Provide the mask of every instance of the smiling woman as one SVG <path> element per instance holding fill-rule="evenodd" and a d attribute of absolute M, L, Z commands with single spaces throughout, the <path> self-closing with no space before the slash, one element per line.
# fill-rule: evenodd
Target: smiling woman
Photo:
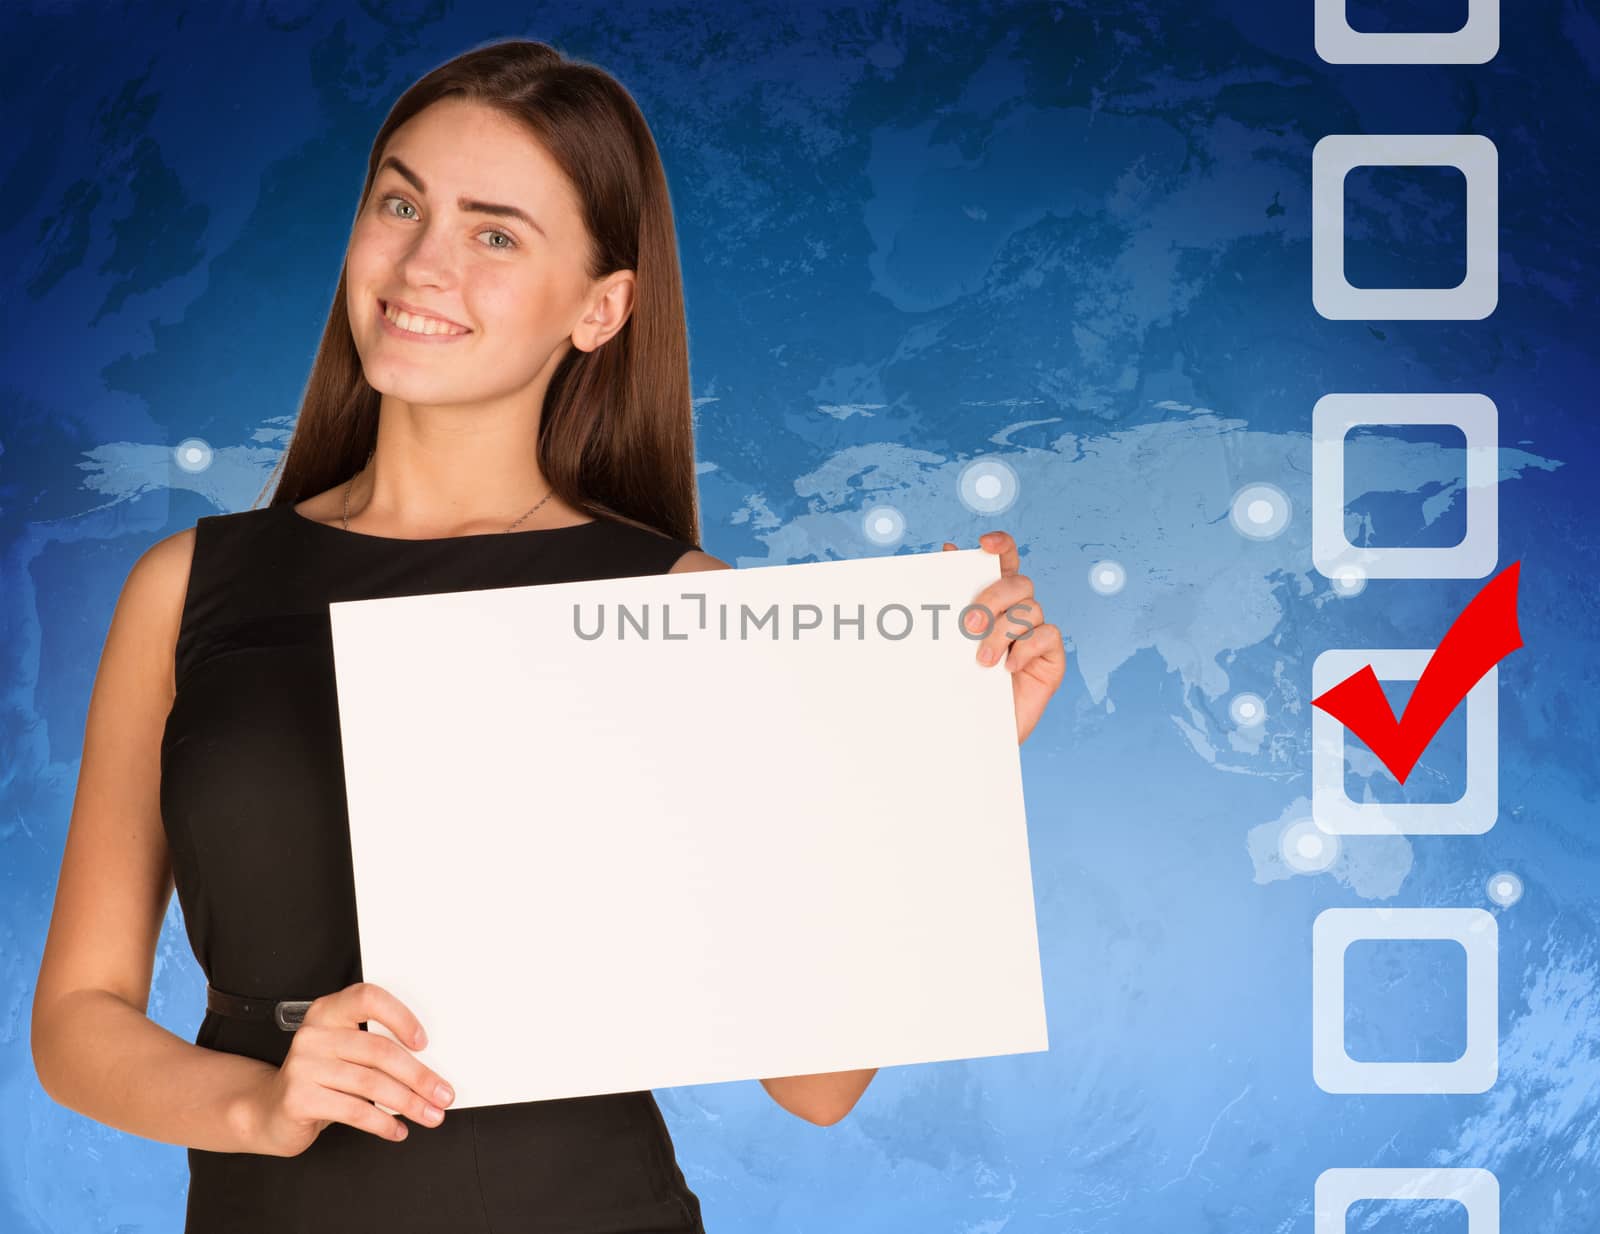
<path fill-rule="evenodd" d="M 622 327 L 632 307 L 638 278 L 630 266 L 602 271 L 594 260 L 581 204 L 563 168 L 520 121 L 485 103 L 458 95 L 435 102 L 394 130 L 353 229 L 346 268 L 346 302 L 353 338 L 369 383 L 407 403 L 474 402 L 493 408 L 511 396 L 524 405 L 528 389 L 548 384 L 556 366 L 572 352 L 590 353 Z M 412 345 L 451 343 L 448 356 Z M 572 508 L 581 508 L 579 492 L 562 495 Z M 522 204 L 497 204 L 486 199 L 493 194 Z M 553 406 L 546 410 L 554 427 L 561 413 Z M 574 337 L 574 322 L 587 327 Z"/>
<path fill-rule="evenodd" d="M 700 1204 L 677 1165 L 671 1136 L 648 1090 L 452 1110 L 448 1079 L 424 1063 L 424 1025 L 393 993 L 364 978 L 358 935 L 328 605 L 333 601 L 725 568 L 699 549 L 686 328 L 671 209 L 656 147 L 634 101 L 612 77 L 538 43 L 514 40 L 473 50 L 432 71 L 401 95 L 375 138 L 336 293 L 270 505 L 206 518 L 151 547 L 136 563 L 114 614 L 91 703 L 77 795 L 34 1004 L 32 1048 L 44 1090 L 81 1113 L 130 1132 L 189 1148 L 188 1230 L 254 1234 L 381 1229 L 391 1234 L 473 1230 L 702 1231 Z M 145 1016 L 159 926 L 173 888 L 206 982 L 206 1016 L 192 1045 L 171 1036 Z M 777 1103 L 813 1123 L 835 1122 L 861 1088 L 821 1075 L 770 1081 Z M 585 1015 L 552 1000 L 551 1015 Z M 416 890 L 425 913 L 426 866 Z"/>
<path fill-rule="evenodd" d="M 356 527 L 406 538 L 501 529 L 532 495 L 546 494 L 530 529 L 601 516 L 696 543 L 698 532 L 685 314 L 668 189 L 654 141 L 632 97 L 608 75 L 536 43 L 510 40 L 465 54 L 424 77 L 398 99 L 373 142 L 340 281 L 274 497 L 323 522 L 343 516 L 341 482 L 353 478 L 351 520 Z"/>

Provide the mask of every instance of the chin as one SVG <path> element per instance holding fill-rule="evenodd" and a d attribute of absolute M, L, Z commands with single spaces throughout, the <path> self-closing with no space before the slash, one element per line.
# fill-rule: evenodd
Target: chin
<path fill-rule="evenodd" d="M 414 372 L 396 373 L 387 366 L 379 364 L 370 374 L 364 367 L 367 383 L 381 396 L 417 407 L 437 407 L 470 406 L 487 402 L 497 397 L 495 392 L 468 388 L 457 382 L 438 379 L 438 375 L 421 374 Z"/>

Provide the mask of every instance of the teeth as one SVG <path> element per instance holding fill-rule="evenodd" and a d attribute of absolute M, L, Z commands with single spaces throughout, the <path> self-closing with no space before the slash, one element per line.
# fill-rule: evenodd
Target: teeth
<path fill-rule="evenodd" d="M 411 332 L 425 335 L 444 334 L 452 335 L 466 333 L 464 329 L 456 327 L 435 319 L 408 314 L 397 309 L 390 303 L 385 308 L 385 317 L 400 328 Z"/>

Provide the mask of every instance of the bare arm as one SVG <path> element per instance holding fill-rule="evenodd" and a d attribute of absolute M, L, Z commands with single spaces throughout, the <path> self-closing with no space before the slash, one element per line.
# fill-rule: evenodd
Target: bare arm
<path fill-rule="evenodd" d="M 760 1082 L 775 1102 L 797 1116 L 819 1125 L 826 1126 L 838 1122 L 851 1111 L 876 1074 L 876 1068 L 783 1077 L 762 1078 Z"/>
<path fill-rule="evenodd" d="M 759 1081 L 775 1102 L 796 1116 L 819 1125 L 832 1125 L 849 1113 L 876 1074 L 876 1068 L 827 1073 L 764 1078 Z M 734 568 L 714 557 L 699 550 L 684 554 L 668 572 L 681 573 Z"/>
<path fill-rule="evenodd" d="M 251 1151 L 255 1114 L 249 1095 L 278 1069 L 257 1060 L 195 1046 L 153 1022 L 146 1015 L 157 940 L 173 885 L 159 805 L 160 739 L 174 696 L 174 651 L 195 536 L 190 529 L 153 544 L 133 566 L 115 609 L 92 691 L 79 776 L 32 1012 L 31 1049 L 40 1084 L 55 1101 L 99 1122 L 148 1139 L 222 1152 Z"/>

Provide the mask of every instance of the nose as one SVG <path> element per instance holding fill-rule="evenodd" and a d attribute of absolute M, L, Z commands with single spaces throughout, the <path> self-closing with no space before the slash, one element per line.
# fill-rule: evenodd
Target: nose
<path fill-rule="evenodd" d="M 443 229 L 429 222 L 416 229 L 411 245 L 402 252 L 398 265 L 398 270 L 406 286 L 441 289 L 452 286 L 456 277 L 456 263 L 458 257 Z"/>

